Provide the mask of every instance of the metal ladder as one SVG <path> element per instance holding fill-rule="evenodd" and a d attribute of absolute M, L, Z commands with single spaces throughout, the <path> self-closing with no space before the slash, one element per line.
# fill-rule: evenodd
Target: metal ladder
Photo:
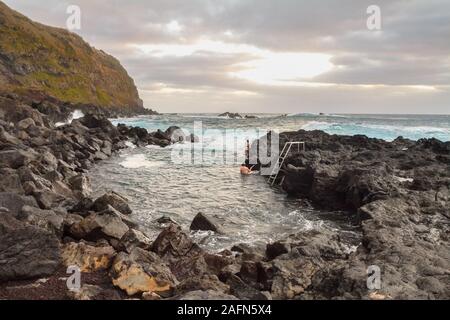
<path fill-rule="evenodd" d="M 297 142 L 288 141 L 290 142 L 286 142 L 277 160 L 277 162 L 273 168 L 271 174 L 268 179 L 268 183 L 272 186 L 274 185 L 275 181 L 276 181 L 280 170 L 283 164 L 293 145 L 297 145 L 298 151 L 299 153 L 300 151 L 300 145 L 302 145 L 302 150 L 305 151 L 305 142 L 295 141 Z M 284 177 L 283 178 L 283 179 L 280 184 L 282 184 Z"/>

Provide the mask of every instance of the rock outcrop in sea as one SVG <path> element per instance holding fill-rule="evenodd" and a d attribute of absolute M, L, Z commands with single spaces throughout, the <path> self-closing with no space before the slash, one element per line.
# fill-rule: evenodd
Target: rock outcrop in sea
<path fill-rule="evenodd" d="M 227 112 L 220 114 L 217 116 L 232 119 L 257 119 L 258 117 L 254 115 L 247 115 L 243 116 L 240 114 L 238 113 Z"/>

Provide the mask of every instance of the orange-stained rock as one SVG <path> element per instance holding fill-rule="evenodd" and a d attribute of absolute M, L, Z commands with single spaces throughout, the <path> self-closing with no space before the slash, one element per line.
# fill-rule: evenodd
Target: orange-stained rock
<path fill-rule="evenodd" d="M 95 271 L 108 269 L 111 265 L 113 260 L 116 255 L 115 250 L 111 246 L 95 247 L 86 244 L 81 242 L 77 243 L 72 242 L 65 245 L 62 250 L 62 255 L 63 263 L 67 266 L 71 266 L 75 265 L 79 267 L 81 272 L 95 272 Z"/>
<path fill-rule="evenodd" d="M 113 284 L 126 292 L 130 296 L 146 292 L 152 292 L 157 294 L 166 296 L 171 294 L 175 286 L 178 282 L 166 264 L 162 262 L 156 254 L 136 247 L 129 255 L 123 252 L 119 253 L 113 263 L 111 271 L 111 275 L 113 279 Z"/>

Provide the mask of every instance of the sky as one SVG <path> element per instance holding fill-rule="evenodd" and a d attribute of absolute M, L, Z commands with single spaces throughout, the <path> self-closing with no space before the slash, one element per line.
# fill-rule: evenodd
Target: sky
<path fill-rule="evenodd" d="M 450 0 L 325 0 L 321 1 L 291 0 L 75 0 L 5 0 L 6 4 L 36 21 L 53 26 L 66 27 L 68 5 L 78 5 L 81 11 L 81 28 L 74 31 L 95 47 L 103 50 L 118 58 L 135 81 L 145 106 L 163 112 L 190 112 L 295 113 L 425 113 L 450 114 Z M 380 7 L 381 30 L 369 30 L 366 20 L 374 18 L 373 12 L 367 13 L 367 9 L 371 4 Z"/>

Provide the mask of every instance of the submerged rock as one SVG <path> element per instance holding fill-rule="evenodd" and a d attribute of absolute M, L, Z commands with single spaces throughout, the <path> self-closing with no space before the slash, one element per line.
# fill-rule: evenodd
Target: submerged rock
<path fill-rule="evenodd" d="M 218 233 L 222 233 L 218 224 L 213 218 L 207 216 L 200 212 L 194 217 L 194 218 L 190 226 L 190 230 L 196 230 L 213 231 Z"/>
<path fill-rule="evenodd" d="M 156 220 L 157 223 L 162 224 L 169 224 L 169 223 L 173 224 L 177 224 L 176 221 L 175 221 L 171 218 L 167 216 L 163 216 L 157 219 Z"/>

